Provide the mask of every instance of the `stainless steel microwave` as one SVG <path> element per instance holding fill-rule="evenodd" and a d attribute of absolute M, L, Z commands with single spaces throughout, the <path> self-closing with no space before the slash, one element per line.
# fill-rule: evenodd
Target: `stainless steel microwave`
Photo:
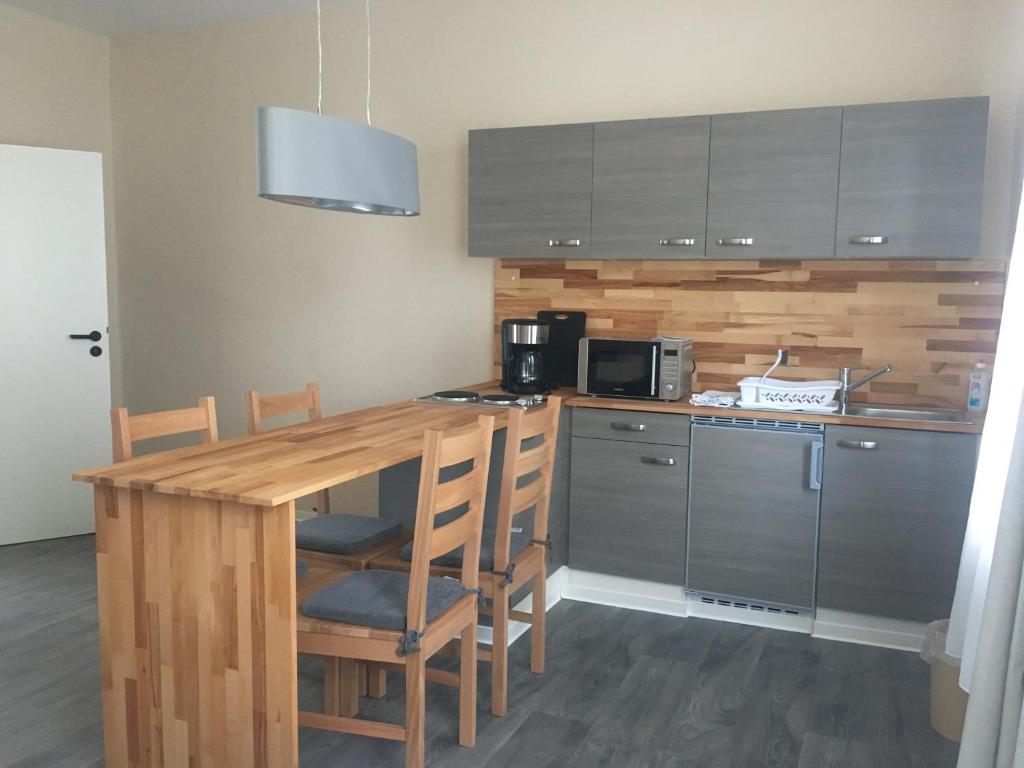
<path fill-rule="evenodd" d="M 597 396 L 660 400 L 678 400 L 690 394 L 693 368 L 692 340 L 660 337 L 651 340 L 587 338 L 580 339 L 577 388 L 580 393 Z"/>

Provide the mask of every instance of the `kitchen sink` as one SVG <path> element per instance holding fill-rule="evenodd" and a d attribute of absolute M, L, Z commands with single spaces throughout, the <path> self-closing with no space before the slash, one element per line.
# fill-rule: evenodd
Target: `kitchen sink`
<path fill-rule="evenodd" d="M 914 406 L 849 404 L 844 415 L 899 420 L 969 424 L 972 423 L 965 413 L 956 409 Z"/>

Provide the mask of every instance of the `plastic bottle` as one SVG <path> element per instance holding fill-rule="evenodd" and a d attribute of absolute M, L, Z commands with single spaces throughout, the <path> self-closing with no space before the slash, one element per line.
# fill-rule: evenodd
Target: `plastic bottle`
<path fill-rule="evenodd" d="M 980 412 L 987 408 L 991 376 L 984 362 L 978 362 L 969 377 L 969 385 L 967 407 L 968 411 Z"/>

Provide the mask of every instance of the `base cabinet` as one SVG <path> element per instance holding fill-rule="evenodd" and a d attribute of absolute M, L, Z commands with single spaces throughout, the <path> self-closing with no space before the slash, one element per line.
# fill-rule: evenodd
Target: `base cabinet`
<path fill-rule="evenodd" d="M 817 607 L 922 622 L 949 617 L 967 521 L 977 453 L 976 435 L 840 426 L 826 428 L 822 492 Z"/>
<path fill-rule="evenodd" d="M 687 589 L 806 609 L 813 607 L 819 500 L 819 485 L 815 457 L 820 454 L 822 435 L 696 424 L 692 430 L 687 582 Z"/>
<path fill-rule="evenodd" d="M 575 569 L 682 586 L 684 580 L 688 447 L 574 436 L 572 443 L 570 498 L 569 564 Z"/>

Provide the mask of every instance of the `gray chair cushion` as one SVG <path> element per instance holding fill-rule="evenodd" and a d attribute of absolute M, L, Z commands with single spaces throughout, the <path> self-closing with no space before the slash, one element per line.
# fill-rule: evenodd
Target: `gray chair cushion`
<path fill-rule="evenodd" d="M 296 574 L 297 578 L 301 578 L 303 576 L 307 573 L 309 569 L 309 565 L 303 561 L 297 560 L 296 563 Z"/>
<path fill-rule="evenodd" d="M 335 554 L 350 554 L 363 551 L 399 534 L 401 530 L 401 524 L 387 521 L 378 518 L 344 514 L 329 514 L 301 521 L 296 524 L 296 546 L 299 548 Z"/>
<path fill-rule="evenodd" d="M 315 593 L 304 602 L 300 609 L 303 614 L 309 617 L 392 630 L 405 630 L 409 582 L 409 574 L 395 571 L 370 570 L 357 572 Z M 469 593 L 458 580 L 441 577 L 429 577 L 426 612 L 428 622 L 434 620 L 459 599 Z M 423 630 L 421 626 L 408 629 Z"/>
<path fill-rule="evenodd" d="M 484 529 L 482 537 L 479 569 L 483 571 L 492 571 L 494 567 L 494 548 L 495 530 Z M 510 562 L 531 543 L 530 535 L 524 532 L 512 532 L 510 542 L 509 558 Z M 463 559 L 463 547 L 459 548 L 437 558 L 432 562 L 437 565 L 456 568 L 461 567 Z M 400 554 L 401 559 L 411 562 L 414 542 L 410 541 L 401 549 Z"/>

